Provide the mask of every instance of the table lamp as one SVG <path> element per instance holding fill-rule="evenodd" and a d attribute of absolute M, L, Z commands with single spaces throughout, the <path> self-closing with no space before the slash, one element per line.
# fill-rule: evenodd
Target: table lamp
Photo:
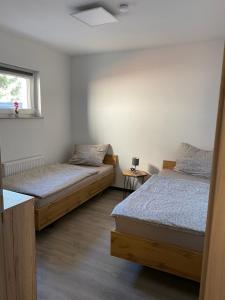
<path fill-rule="evenodd" d="M 139 164 L 139 158 L 135 157 L 133 157 L 132 160 L 132 165 L 133 167 L 134 165 L 134 169 L 132 166 L 131 170 L 132 171 L 136 171 L 136 168 Z"/>

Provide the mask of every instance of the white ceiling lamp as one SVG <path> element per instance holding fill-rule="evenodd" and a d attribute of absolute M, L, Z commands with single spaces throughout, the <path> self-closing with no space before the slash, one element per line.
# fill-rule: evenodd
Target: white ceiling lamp
<path fill-rule="evenodd" d="M 121 5 L 120 3 L 119 9 L 121 13 L 127 13 L 129 9 L 129 7 L 127 3 L 122 3 Z"/>
<path fill-rule="evenodd" d="M 95 7 L 97 8 L 93 8 L 73 13 L 72 16 L 79 20 L 80 21 L 90 26 L 96 26 L 103 25 L 105 24 L 118 22 L 118 21 L 115 17 L 115 16 L 110 13 L 105 9 L 102 7 Z"/>

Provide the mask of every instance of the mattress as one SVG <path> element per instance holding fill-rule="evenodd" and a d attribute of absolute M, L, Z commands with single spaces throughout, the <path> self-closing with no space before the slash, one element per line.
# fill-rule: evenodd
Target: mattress
<path fill-rule="evenodd" d="M 103 165 L 99 167 L 81 166 L 77 166 L 66 164 L 56 164 L 52 165 L 48 165 L 37 168 L 35 168 L 13 176 L 5 177 L 3 180 L 3 184 L 4 188 L 10 190 L 29 195 L 36 197 L 35 206 L 40 207 L 47 204 L 67 196 L 105 176 L 109 174 L 113 174 L 113 166 L 109 165 Z"/>
<path fill-rule="evenodd" d="M 84 179 L 79 182 L 68 187 L 62 190 L 47 197 L 43 198 L 36 198 L 35 205 L 36 208 L 39 208 L 43 206 L 51 203 L 70 195 L 74 193 L 82 188 L 84 188 L 97 181 L 109 175 L 113 175 L 114 173 L 114 169 L 112 165 L 106 165 L 106 164 L 99 167 L 92 167 L 82 166 L 82 168 L 90 168 L 97 172 L 95 174 Z"/>
<path fill-rule="evenodd" d="M 207 213 L 209 188 L 209 183 L 189 180 L 185 179 L 178 179 L 171 176 L 162 176 L 154 175 L 143 185 L 136 191 L 115 207 L 112 213 L 116 224 L 116 230 L 122 233 L 129 234 L 156 241 L 176 245 L 191 250 L 202 251 L 203 247 Z"/>
<path fill-rule="evenodd" d="M 36 197 L 43 198 L 48 196 L 80 181 L 85 178 L 95 174 L 98 171 L 90 168 L 85 168 L 68 164 L 54 164 L 50 165 L 46 165 L 39 167 L 30 169 L 18 174 L 12 176 L 4 177 L 3 182 L 4 188 L 10 190 L 25 194 L 31 195 Z"/>

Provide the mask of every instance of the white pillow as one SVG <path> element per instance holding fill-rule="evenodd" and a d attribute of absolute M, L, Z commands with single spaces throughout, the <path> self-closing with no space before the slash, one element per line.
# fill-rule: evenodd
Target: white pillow
<path fill-rule="evenodd" d="M 178 153 L 178 158 L 177 156 L 175 170 L 181 172 L 182 172 L 193 175 L 198 176 L 209 178 L 211 177 L 212 160 L 213 156 L 213 151 L 209 151 L 203 150 L 186 143 L 182 143 L 180 146 Z"/>
<path fill-rule="evenodd" d="M 109 144 L 95 145 L 84 145 L 76 144 L 74 147 L 74 153 L 72 157 L 69 161 L 69 163 L 77 165 L 79 165 L 100 166 L 102 164 L 109 147 Z"/>

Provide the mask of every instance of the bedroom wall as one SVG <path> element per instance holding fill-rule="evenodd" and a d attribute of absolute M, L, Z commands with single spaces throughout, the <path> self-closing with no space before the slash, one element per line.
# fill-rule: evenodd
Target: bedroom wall
<path fill-rule="evenodd" d="M 120 169 L 130 168 L 132 156 L 140 156 L 140 169 L 149 170 L 149 164 L 160 168 L 164 159 L 175 159 L 176 149 L 180 142 L 187 142 L 206 149 L 212 149 L 214 137 L 218 100 L 223 47 L 223 41 L 208 42 L 142 50 L 88 55 L 75 56 L 72 61 L 72 134 L 74 143 L 111 143 L 114 153 L 119 154 Z M 121 186 L 123 182 L 119 168 L 116 185 Z"/>
<path fill-rule="evenodd" d="M 27 157 L 39 154 L 44 154 L 46 158 L 47 162 L 51 162 L 64 160 L 68 155 L 71 145 L 71 120 L 70 116 L 71 100 L 71 64 L 70 57 L 52 48 L 16 35 L 10 32 L 0 31 L 0 62 L 32 69 L 40 71 L 41 87 L 42 108 L 44 119 L 14 120 L 8 120 L 0 119 L 0 144 L 2 152 L 2 160 L 5 161 Z"/>

